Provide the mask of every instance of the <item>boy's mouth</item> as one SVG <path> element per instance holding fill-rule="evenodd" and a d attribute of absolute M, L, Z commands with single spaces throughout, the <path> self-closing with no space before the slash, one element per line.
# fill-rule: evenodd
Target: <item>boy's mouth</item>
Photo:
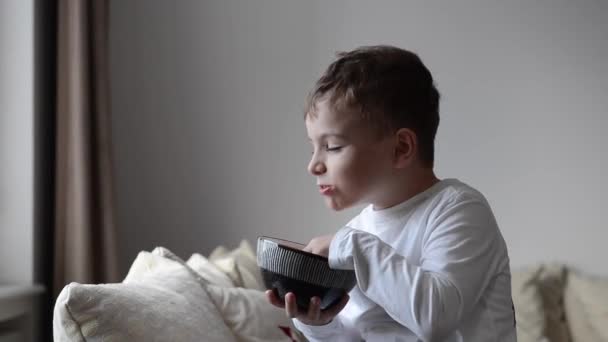
<path fill-rule="evenodd" d="M 334 187 L 329 185 L 319 185 L 319 189 L 321 194 L 325 195 L 329 195 L 330 194 L 334 191 Z"/>

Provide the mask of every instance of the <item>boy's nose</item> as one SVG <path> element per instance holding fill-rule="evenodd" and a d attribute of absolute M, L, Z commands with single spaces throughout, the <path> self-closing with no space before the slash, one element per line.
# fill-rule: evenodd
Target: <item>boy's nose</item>
<path fill-rule="evenodd" d="M 308 166 L 308 171 L 313 175 L 317 176 L 325 173 L 326 172 L 326 168 L 324 164 L 321 162 L 316 161 L 312 160 Z"/>

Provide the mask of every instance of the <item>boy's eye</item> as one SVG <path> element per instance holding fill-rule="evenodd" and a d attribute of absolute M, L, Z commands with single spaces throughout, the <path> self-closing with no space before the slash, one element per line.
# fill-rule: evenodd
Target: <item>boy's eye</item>
<path fill-rule="evenodd" d="M 342 146 L 334 145 L 325 145 L 325 150 L 331 152 L 336 152 L 342 149 Z"/>

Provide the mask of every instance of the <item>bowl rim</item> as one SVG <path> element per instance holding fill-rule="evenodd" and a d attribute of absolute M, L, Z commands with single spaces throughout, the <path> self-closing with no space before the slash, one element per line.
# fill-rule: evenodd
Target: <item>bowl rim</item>
<path fill-rule="evenodd" d="M 261 235 L 257 237 L 257 241 L 263 240 L 270 241 L 275 243 L 281 248 L 296 252 L 305 255 L 322 260 L 327 262 L 329 261 L 328 257 L 317 254 L 299 249 L 282 244 L 279 242 L 282 241 L 287 242 L 305 247 L 305 245 L 300 243 L 284 239 L 268 236 Z"/>

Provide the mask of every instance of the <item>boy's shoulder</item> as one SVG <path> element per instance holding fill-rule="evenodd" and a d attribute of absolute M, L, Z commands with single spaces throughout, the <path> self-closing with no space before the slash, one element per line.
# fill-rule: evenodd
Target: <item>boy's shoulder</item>
<path fill-rule="evenodd" d="M 431 217 L 440 215 L 451 208 L 460 207 L 466 203 L 482 204 L 485 210 L 491 211 L 490 206 L 484 195 L 479 191 L 471 186 L 455 178 L 441 180 L 428 189 L 418 194 L 404 202 L 393 207 L 378 211 L 374 210 L 372 204 L 366 207 L 350 222 L 353 223 L 362 218 L 376 222 L 381 222 L 395 218 L 404 217 L 409 217 L 413 215 L 426 215 Z"/>
<path fill-rule="evenodd" d="M 448 204 L 453 204 L 465 201 L 471 201 L 480 202 L 485 205 L 489 206 L 487 199 L 480 191 L 466 183 L 454 178 L 441 180 L 438 184 L 438 189 L 432 195 L 435 199 Z"/>

